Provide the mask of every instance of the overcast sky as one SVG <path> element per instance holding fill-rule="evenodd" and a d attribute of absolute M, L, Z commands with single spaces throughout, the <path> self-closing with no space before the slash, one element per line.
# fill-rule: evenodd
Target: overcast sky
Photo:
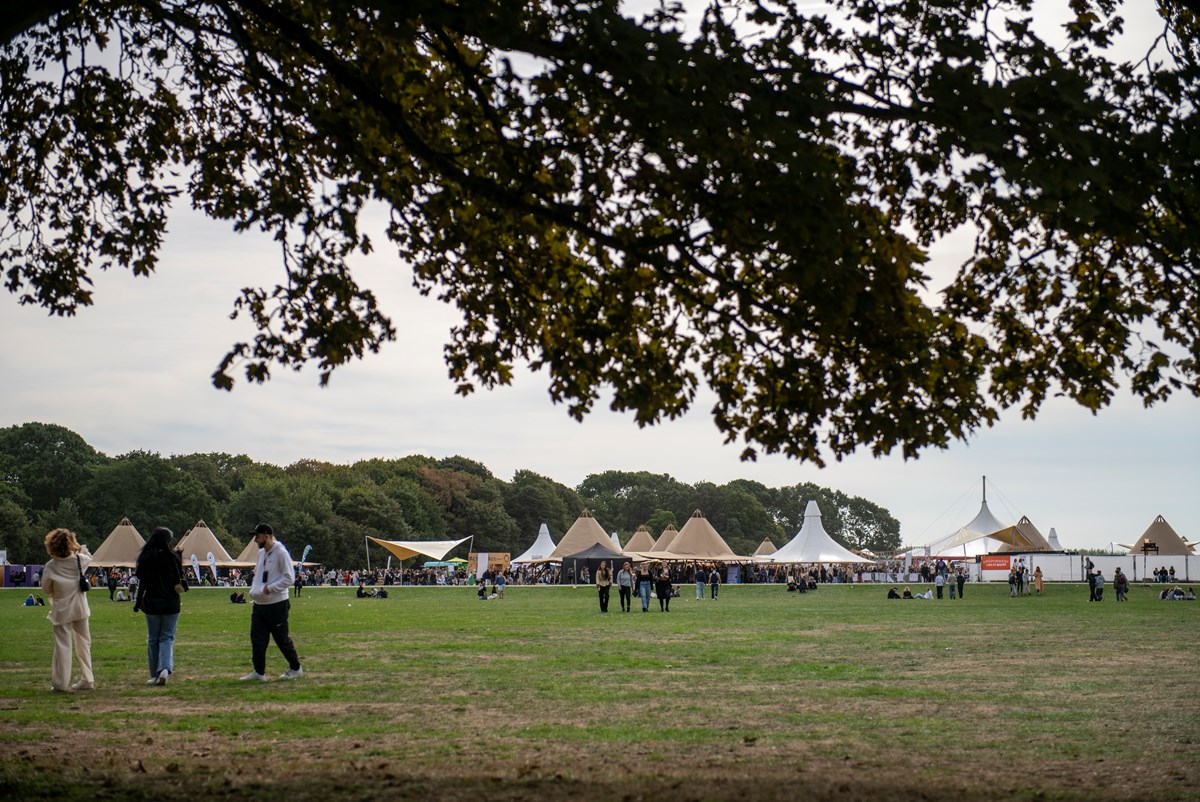
<path fill-rule="evenodd" d="M 158 274 L 137 280 L 124 271 L 96 277 L 95 306 L 70 319 L 51 318 L 0 293 L 0 372 L 6 383 L 0 426 L 39 421 L 67 426 L 110 457 L 138 449 L 168 454 L 225 451 L 284 466 L 305 457 L 346 464 L 362 458 L 458 454 L 480 461 L 505 481 L 518 469 L 532 470 L 573 487 L 590 474 L 612 469 L 662 472 L 689 483 L 750 478 L 775 487 L 809 481 L 881 503 L 901 521 L 903 541 L 920 545 L 940 538 L 968 522 L 979 509 L 982 476 L 987 474 L 989 506 L 1004 524 L 1026 515 L 1046 535 L 1053 527 L 1066 548 L 1103 548 L 1135 540 L 1160 513 L 1186 539 L 1200 539 L 1200 400 L 1182 395 L 1148 411 L 1127 394 L 1096 416 L 1065 401 L 1050 401 L 1034 423 L 1011 411 L 999 425 L 945 451 L 929 451 L 916 461 L 858 455 L 823 470 L 774 457 L 742 464 L 739 445 L 723 446 L 702 395 L 685 418 L 645 430 L 602 408 L 580 424 L 548 400 L 545 377 L 520 371 L 515 386 L 466 398 L 456 396 L 442 360 L 442 347 L 455 311 L 414 291 L 408 274 L 379 235 L 376 254 L 356 267 L 396 324 L 399 337 L 381 353 L 335 372 L 329 387 L 320 389 L 316 371 L 282 372 L 264 387 L 239 382 L 232 394 L 212 389 L 209 377 L 231 342 L 252 336 L 244 321 L 228 320 L 239 287 L 276 284 L 281 274 L 279 255 L 269 238 L 231 234 L 228 227 L 185 211 L 175 214 Z M 950 275 L 960 262 L 970 237 L 952 238 L 935 250 L 930 272 Z"/>

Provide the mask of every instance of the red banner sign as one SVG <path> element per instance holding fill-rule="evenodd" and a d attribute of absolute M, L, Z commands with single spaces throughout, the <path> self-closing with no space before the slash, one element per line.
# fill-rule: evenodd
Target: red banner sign
<path fill-rule="evenodd" d="M 981 570 L 999 570 L 1008 571 L 1011 567 L 1011 557 L 1007 556 L 985 555 L 981 561 Z"/>

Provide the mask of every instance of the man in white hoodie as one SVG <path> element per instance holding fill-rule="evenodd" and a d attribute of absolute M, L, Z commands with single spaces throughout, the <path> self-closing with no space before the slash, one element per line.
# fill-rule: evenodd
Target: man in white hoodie
<path fill-rule="evenodd" d="M 240 679 L 244 681 L 266 681 L 266 648 L 272 637 L 288 663 L 288 670 L 280 675 L 280 679 L 295 679 L 304 675 L 298 655 L 289 634 L 289 589 L 295 582 L 294 569 L 290 555 L 285 546 L 275 539 L 272 527 L 264 523 L 256 526 L 252 534 L 259 549 L 254 576 L 249 594 L 253 602 L 250 637 L 252 649 L 253 671 Z"/>

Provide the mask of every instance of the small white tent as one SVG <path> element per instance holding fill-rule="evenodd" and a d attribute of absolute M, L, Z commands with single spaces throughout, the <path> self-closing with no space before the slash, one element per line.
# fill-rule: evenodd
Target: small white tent
<path fill-rule="evenodd" d="M 816 502 L 810 500 L 806 507 L 803 525 L 794 538 L 770 556 L 770 561 L 778 563 L 858 563 L 867 562 L 866 558 L 856 554 L 837 543 L 824 529 L 821 519 L 821 513 Z"/>
<path fill-rule="evenodd" d="M 1048 540 L 1052 550 L 1057 551 L 1066 551 L 1060 544 L 1055 528 L 1052 527 L 1049 532 Z"/>
<path fill-rule="evenodd" d="M 537 536 L 532 546 L 519 556 L 511 561 L 512 564 L 530 563 L 545 560 L 554 552 L 556 545 L 552 540 L 547 523 L 541 523 Z"/>

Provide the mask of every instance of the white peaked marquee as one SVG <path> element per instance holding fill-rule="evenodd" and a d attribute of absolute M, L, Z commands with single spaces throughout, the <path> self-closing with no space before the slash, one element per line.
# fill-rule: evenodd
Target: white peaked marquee
<path fill-rule="evenodd" d="M 770 561 L 778 563 L 861 563 L 868 560 L 838 544 L 824 529 L 821 519 L 821 513 L 816 502 L 810 500 L 806 507 L 803 525 L 794 538 L 770 556 Z"/>
<path fill-rule="evenodd" d="M 546 523 L 541 523 L 537 536 L 532 546 L 519 556 L 511 561 L 512 564 L 529 563 L 548 559 L 557 546 L 553 541 Z"/>

